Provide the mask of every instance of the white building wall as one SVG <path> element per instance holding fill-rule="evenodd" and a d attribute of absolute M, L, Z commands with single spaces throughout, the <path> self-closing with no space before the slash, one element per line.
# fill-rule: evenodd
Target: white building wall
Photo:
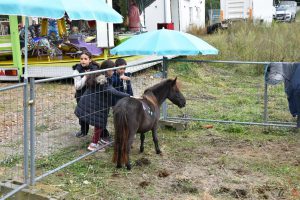
<path fill-rule="evenodd" d="M 180 19 L 181 25 L 180 27 L 181 31 L 187 31 L 188 28 L 192 26 L 201 27 L 205 27 L 205 0 L 188 0 L 190 1 L 185 0 L 181 0 L 180 3 L 180 15 L 181 15 Z"/>
<path fill-rule="evenodd" d="M 97 31 L 97 47 L 114 47 L 114 34 L 113 23 L 107 23 L 100 21 L 96 21 Z M 112 7 L 112 0 L 106 0 L 106 3 L 110 6 Z"/>
<path fill-rule="evenodd" d="M 171 22 L 173 22 L 175 30 L 186 31 L 191 25 L 199 27 L 205 27 L 205 0 L 170 0 L 170 8 L 171 12 L 167 18 L 171 17 Z M 147 31 L 152 31 L 157 29 L 157 23 L 164 23 L 164 12 L 165 8 L 164 6 L 165 0 L 156 0 L 155 2 L 145 9 L 145 25 Z"/>
<path fill-rule="evenodd" d="M 157 23 L 164 23 L 164 0 L 157 0 L 150 5 L 150 6 L 145 9 L 145 26 L 147 31 L 150 31 L 157 30 Z"/>
<path fill-rule="evenodd" d="M 179 8 L 179 4 L 181 0 L 172 0 L 171 3 L 171 19 L 174 24 L 174 29 L 176 30 L 180 30 L 180 23 L 179 14 L 180 10 Z"/>
<path fill-rule="evenodd" d="M 263 20 L 263 22 L 270 23 L 272 22 L 273 18 L 273 0 L 262 0 L 264 1 L 258 0 L 253 0 L 253 19 L 258 20 Z"/>
<path fill-rule="evenodd" d="M 195 6 L 195 16 L 194 14 L 195 18 L 193 19 L 195 19 L 194 23 L 198 26 L 204 28 L 205 26 L 205 0 L 197 0 Z"/>
<path fill-rule="evenodd" d="M 189 6 L 190 2 L 185 0 L 181 0 L 179 3 L 180 11 L 179 10 L 180 18 L 180 31 L 186 32 L 186 31 L 190 24 L 191 18 L 191 10 Z"/>
<path fill-rule="evenodd" d="M 273 4 L 273 0 L 221 0 L 220 2 L 221 12 L 223 12 L 223 16 L 222 21 L 230 20 L 247 19 L 250 17 L 250 11 L 252 11 L 252 16 L 254 20 L 263 20 L 264 22 L 271 23 L 274 10 Z"/>

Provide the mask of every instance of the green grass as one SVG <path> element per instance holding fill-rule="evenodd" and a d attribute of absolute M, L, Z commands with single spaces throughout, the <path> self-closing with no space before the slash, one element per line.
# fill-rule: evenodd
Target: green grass
<path fill-rule="evenodd" d="M 22 156 L 18 155 L 12 155 L 10 156 L 9 156 L 1 160 L 0 165 L 0 167 L 5 167 L 10 168 L 16 166 L 16 164 L 20 164 L 23 158 Z"/>
<path fill-rule="evenodd" d="M 298 12 L 297 23 L 278 23 L 274 22 L 271 26 L 259 25 L 260 24 L 254 25 L 252 23 L 246 22 L 235 23 L 228 29 L 219 31 L 218 33 L 211 35 L 201 35 L 200 37 L 219 49 L 219 55 L 215 56 L 198 56 L 197 59 L 224 60 L 253 61 L 280 62 L 280 61 L 291 62 L 300 61 L 300 53 L 296 53 L 300 51 L 300 39 L 299 41 L 300 33 L 299 18 L 300 14 Z M 262 73 L 263 69 L 257 66 L 257 68 L 253 68 L 255 73 Z M 245 67 L 244 66 L 239 70 L 245 71 L 249 71 L 250 67 Z"/>
<path fill-rule="evenodd" d="M 296 18 L 296 22 L 298 22 L 299 24 L 300 20 L 300 11 L 298 11 L 297 14 Z"/>
<path fill-rule="evenodd" d="M 193 64 L 178 62 L 172 62 L 170 65 L 169 76 L 172 77 L 178 76 L 180 81 L 185 82 L 182 85 L 182 90 L 186 97 L 188 103 L 187 104 L 183 111 L 170 104 L 169 109 L 169 115 L 173 117 L 181 116 L 184 112 L 190 117 L 195 118 L 219 120 L 249 122 L 263 122 L 264 104 L 264 79 L 263 75 L 256 75 L 252 73 L 243 73 L 236 69 L 240 66 L 225 67 L 219 66 L 214 66 L 206 64 Z M 286 96 L 285 96 L 283 84 L 280 84 L 275 86 L 269 86 L 268 111 L 270 121 L 294 121 L 288 111 L 288 106 Z"/>

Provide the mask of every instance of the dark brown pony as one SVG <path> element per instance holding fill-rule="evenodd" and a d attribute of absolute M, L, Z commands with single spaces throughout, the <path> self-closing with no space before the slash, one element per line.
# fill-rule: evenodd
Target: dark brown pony
<path fill-rule="evenodd" d="M 114 119 L 115 137 L 113 161 L 115 163 L 117 163 L 117 168 L 121 168 L 123 164 L 126 164 L 127 169 L 130 170 L 131 166 L 129 157 L 131 146 L 133 142 L 135 133 L 140 133 L 141 144 L 140 145 L 140 152 L 144 152 L 144 143 L 145 137 L 144 133 L 151 130 L 156 152 L 158 154 L 162 153 L 158 144 L 157 131 L 158 125 L 158 121 L 160 117 L 160 107 L 163 102 L 168 99 L 177 106 L 181 108 L 185 106 L 186 102 L 185 98 L 179 90 L 176 82 L 177 78 L 173 79 L 168 79 L 161 82 L 145 90 L 143 95 L 141 99 L 136 99 L 127 97 L 120 99 L 114 108 Z"/>

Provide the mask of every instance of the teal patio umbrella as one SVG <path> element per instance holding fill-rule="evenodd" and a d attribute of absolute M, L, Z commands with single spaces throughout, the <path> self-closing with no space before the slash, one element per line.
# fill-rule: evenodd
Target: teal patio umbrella
<path fill-rule="evenodd" d="M 136 35 L 134 36 L 112 49 L 110 52 L 115 55 L 156 55 L 160 56 L 173 55 L 214 55 L 218 54 L 218 50 L 200 38 L 190 34 L 178 31 L 165 29 L 162 29 Z"/>
<path fill-rule="evenodd" d="M 153 31 L 136 35 L 127 40 L 114 48 L 110 52 L 111 54 L 120 55 L 154 55 L 163 56 L 163 59 L 166 60 L 165 56 L 174 55 L 214 55 L 218 54 L 218 50 L 200 38 L 190 34 L 173 30 L 163 29 Z M 162 107 L 164 115 L 164 118 L 166 118 L 166 112 L 167 106 L 165 102 Z M 163 62 L 163 67 L 164 69 L 163 76 L 165 79 L 167 75 L 165 62 Z"/>
<path fill-rule="evenodd" d="M 31 17 L 37 17 L 46 18 L 59 19 L 63 17 L 66 12 L 71 20 L 96 20 L 105 22 L 116 23 L 120 23 L 123 21 L 122 16 L 111 7 L 103 0 L 0 0 L 0 15 L 13 15 Z M 24 78 L 27 79 L 28 77 L 28 72 L 27 67 L 28 63 L 27 58 L 27 45 L 28 23 L 25 23 L 25 71 Z"/>
<path fill-rule="evenodd" d="M 57 19 L 62 18 L 66 12 L 71 20 L 97 20 L 105 22 L 120 23 L 123 21 L 122 16 L 111 7 L 103 0 L 0 0 L 0 15 L 12 15 L 23 16 L 36 17 Z"/>

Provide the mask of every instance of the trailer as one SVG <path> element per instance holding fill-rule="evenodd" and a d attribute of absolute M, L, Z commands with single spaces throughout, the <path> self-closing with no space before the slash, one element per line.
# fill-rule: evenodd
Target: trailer
<path fill-rule="evenodd" d="M 222 26 L 227 26 L 228 22 L 240 20 L 253 20 L 258 22 L 271 23 L 273 19 L 274 11 L 275 13 L 275 8 L 273 4 L 273 0 L 220 0 L 220 15 Z"/>

